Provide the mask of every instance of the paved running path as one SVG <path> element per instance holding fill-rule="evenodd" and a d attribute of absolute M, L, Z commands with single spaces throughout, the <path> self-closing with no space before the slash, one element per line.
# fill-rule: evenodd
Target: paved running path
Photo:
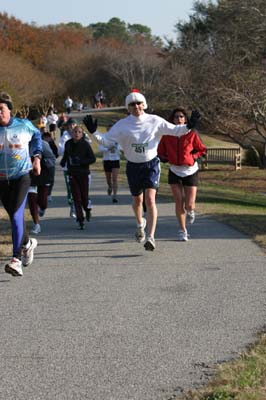
<path fill-rule="evenodd" d="M 42 221 L 42 232 L 38 237 L 39 244 L 33 265 L 25 269 L 23 278 L 13 278 L 0 270 L 1 303 L 0 308 L 0 400 L 167 400 L 182 390 L 205 382 L 216 363 L 234 357 L 255 339 L 255 334 L 265 323 L 265 255 L 248 238 L 224 225 L 199 215 L 190 230 L 191 240 L 185 244 L 176 241 L 176 225 L 172 203 L 158 201 L 159 214 L 156 252 L 146 252 L 133 238 L 135 227 L 127 188 L 121 190 L 118 204 L 113 205 L 107 195 L 103 177 L 94 173 L 92 193 L 94 203 L 93 218 L 84 231 L 77 230 L 75 221 L 69 218 L 69 211 L 65 198 L 65 190 L 61 171 L 58 170 L 52 203 Z"/>

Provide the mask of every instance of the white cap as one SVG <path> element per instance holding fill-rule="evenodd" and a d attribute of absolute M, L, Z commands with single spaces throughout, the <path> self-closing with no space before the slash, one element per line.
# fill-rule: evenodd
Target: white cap
<path fill-rule="evenodd" d="M 131 103 L 136 102 L 140 102 L 144 104 L 144 109 L 147 109 L 147 103 L 145 97 L 136 89 L 132 89 L 131 93 L 126 97 L 125 102 L 126 108 L 128 108 L 128 105 Z"/>

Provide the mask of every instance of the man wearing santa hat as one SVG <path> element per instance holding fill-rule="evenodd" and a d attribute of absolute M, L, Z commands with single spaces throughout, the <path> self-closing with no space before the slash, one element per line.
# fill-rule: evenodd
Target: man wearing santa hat
<path fill-rule="evenodd" d="M 200 116 L 198 111 L 193 111 L 191 117 L 186 125 L 175 125 L 156 115 L 148 114 L 143 110 L 147 109 L 146 97 L 134 88 L 131 93 L 126 97 L 125 102 L 129 115 L 115 123 L 107 133 L 103 134 L 96 132 L 97 128 L 97 120 L 93 120 L 91 115 L 87 115 L 83 121 L 88 130 L 98 142 L 105 146 L 109 146 L 114 142 L 118 143 L 121 147 L 127 160 L 126 172 L 130 191 L 132 196 L 132 205 L 137 225 L 135 239 L 140 243 L 144 243 L 145 250 L 153 251 L 156 248 L 154 236 L 157 222 L 157 208 L 155 199 L 156 191 L 159 185 L 160 173 L 160 161 L 157 155 L 157 148 L 162 135 L 171 135 L 179 137 L 189 132 L 189 130 L 195 126 Z M 147 221 L 143 216 L 143 191 L 145 191 L 146 215 Z M 145 231 L 147 222 L 147 238 Z"/>

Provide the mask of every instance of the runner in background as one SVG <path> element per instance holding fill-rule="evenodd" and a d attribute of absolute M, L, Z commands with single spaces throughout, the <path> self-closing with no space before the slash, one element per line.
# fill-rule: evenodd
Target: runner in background
<path fill-rule="evenodd" d="M 118 200 L 117 198 L 118 184 L 118 178 L 120 167 L 120 156 L 121 148 L 118 143 L 113 143 L 110 147 L 106 147 L 100 144 L 98 145 L 99 152 L 103 152 L 103 166 L 105 174 L 107 185 L 107 193 L 110 197 L 112 194 L 112 202 L 117 204 Z M 113 124 L 110 124 L 107 128 L 107 132 L 111 128 Z"/>
<path fill-rule="evenodd" d="M 63 156 L 60 165 L 64 168 L 66 165 L 68 173 L 71 191 L 74 202 L 77 217 L 76 218 L 80 229 L 84 229 L 84 210 L 87 221 L 89 221 L 91 216 L 91 212 L 88 208 L 88 204 L 89 198 L 88 194 L 89 190 L 89 181 L 88 177 L 90 173 L 90 165 L 96 161 L 96 158 L 90 145 L 88 140 L 86 138 L 82 125 L 76 125 L 73 129 L 72 138 L 66 142 Z"/>

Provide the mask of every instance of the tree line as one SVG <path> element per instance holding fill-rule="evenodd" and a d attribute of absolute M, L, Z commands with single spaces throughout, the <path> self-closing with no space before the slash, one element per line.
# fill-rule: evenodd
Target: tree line
<path fill-rule="evenodd" d="M 174 107 L 181 104 L 189 109 L 198 108 L 202 114 L 201 129 L 210 134 L 221 135 L 252 151 L 256 164 L 266 168 L 266 41 L 266 4 L 264 0 L 219 0 L 217 1 L 195 1 L 193 10 L 187 22 L 177 22 L 174 28 L 176 32 L 176 40 L 164 40 L 152 35 L 150 28 L 139 24 L 128 24 L 118 18 L 112 18 L 106 23 L 98 22 L 85 27 L 76 22 L 38 27 L 33 24 L 26 24 L 5 13 L 0 13 L 0 52 L 2 62 L 0 88 L 11 93 L 18 107 L 29 107 L 41 113 L 53 102 L 59 110 L 67 94 L 87 104 L 100 88 L 104 88 L 109 105 L 122 105 L 125 96 L 131 88 L 139 88 L 146 96 L 151 110 L 164 116 Z"/>

